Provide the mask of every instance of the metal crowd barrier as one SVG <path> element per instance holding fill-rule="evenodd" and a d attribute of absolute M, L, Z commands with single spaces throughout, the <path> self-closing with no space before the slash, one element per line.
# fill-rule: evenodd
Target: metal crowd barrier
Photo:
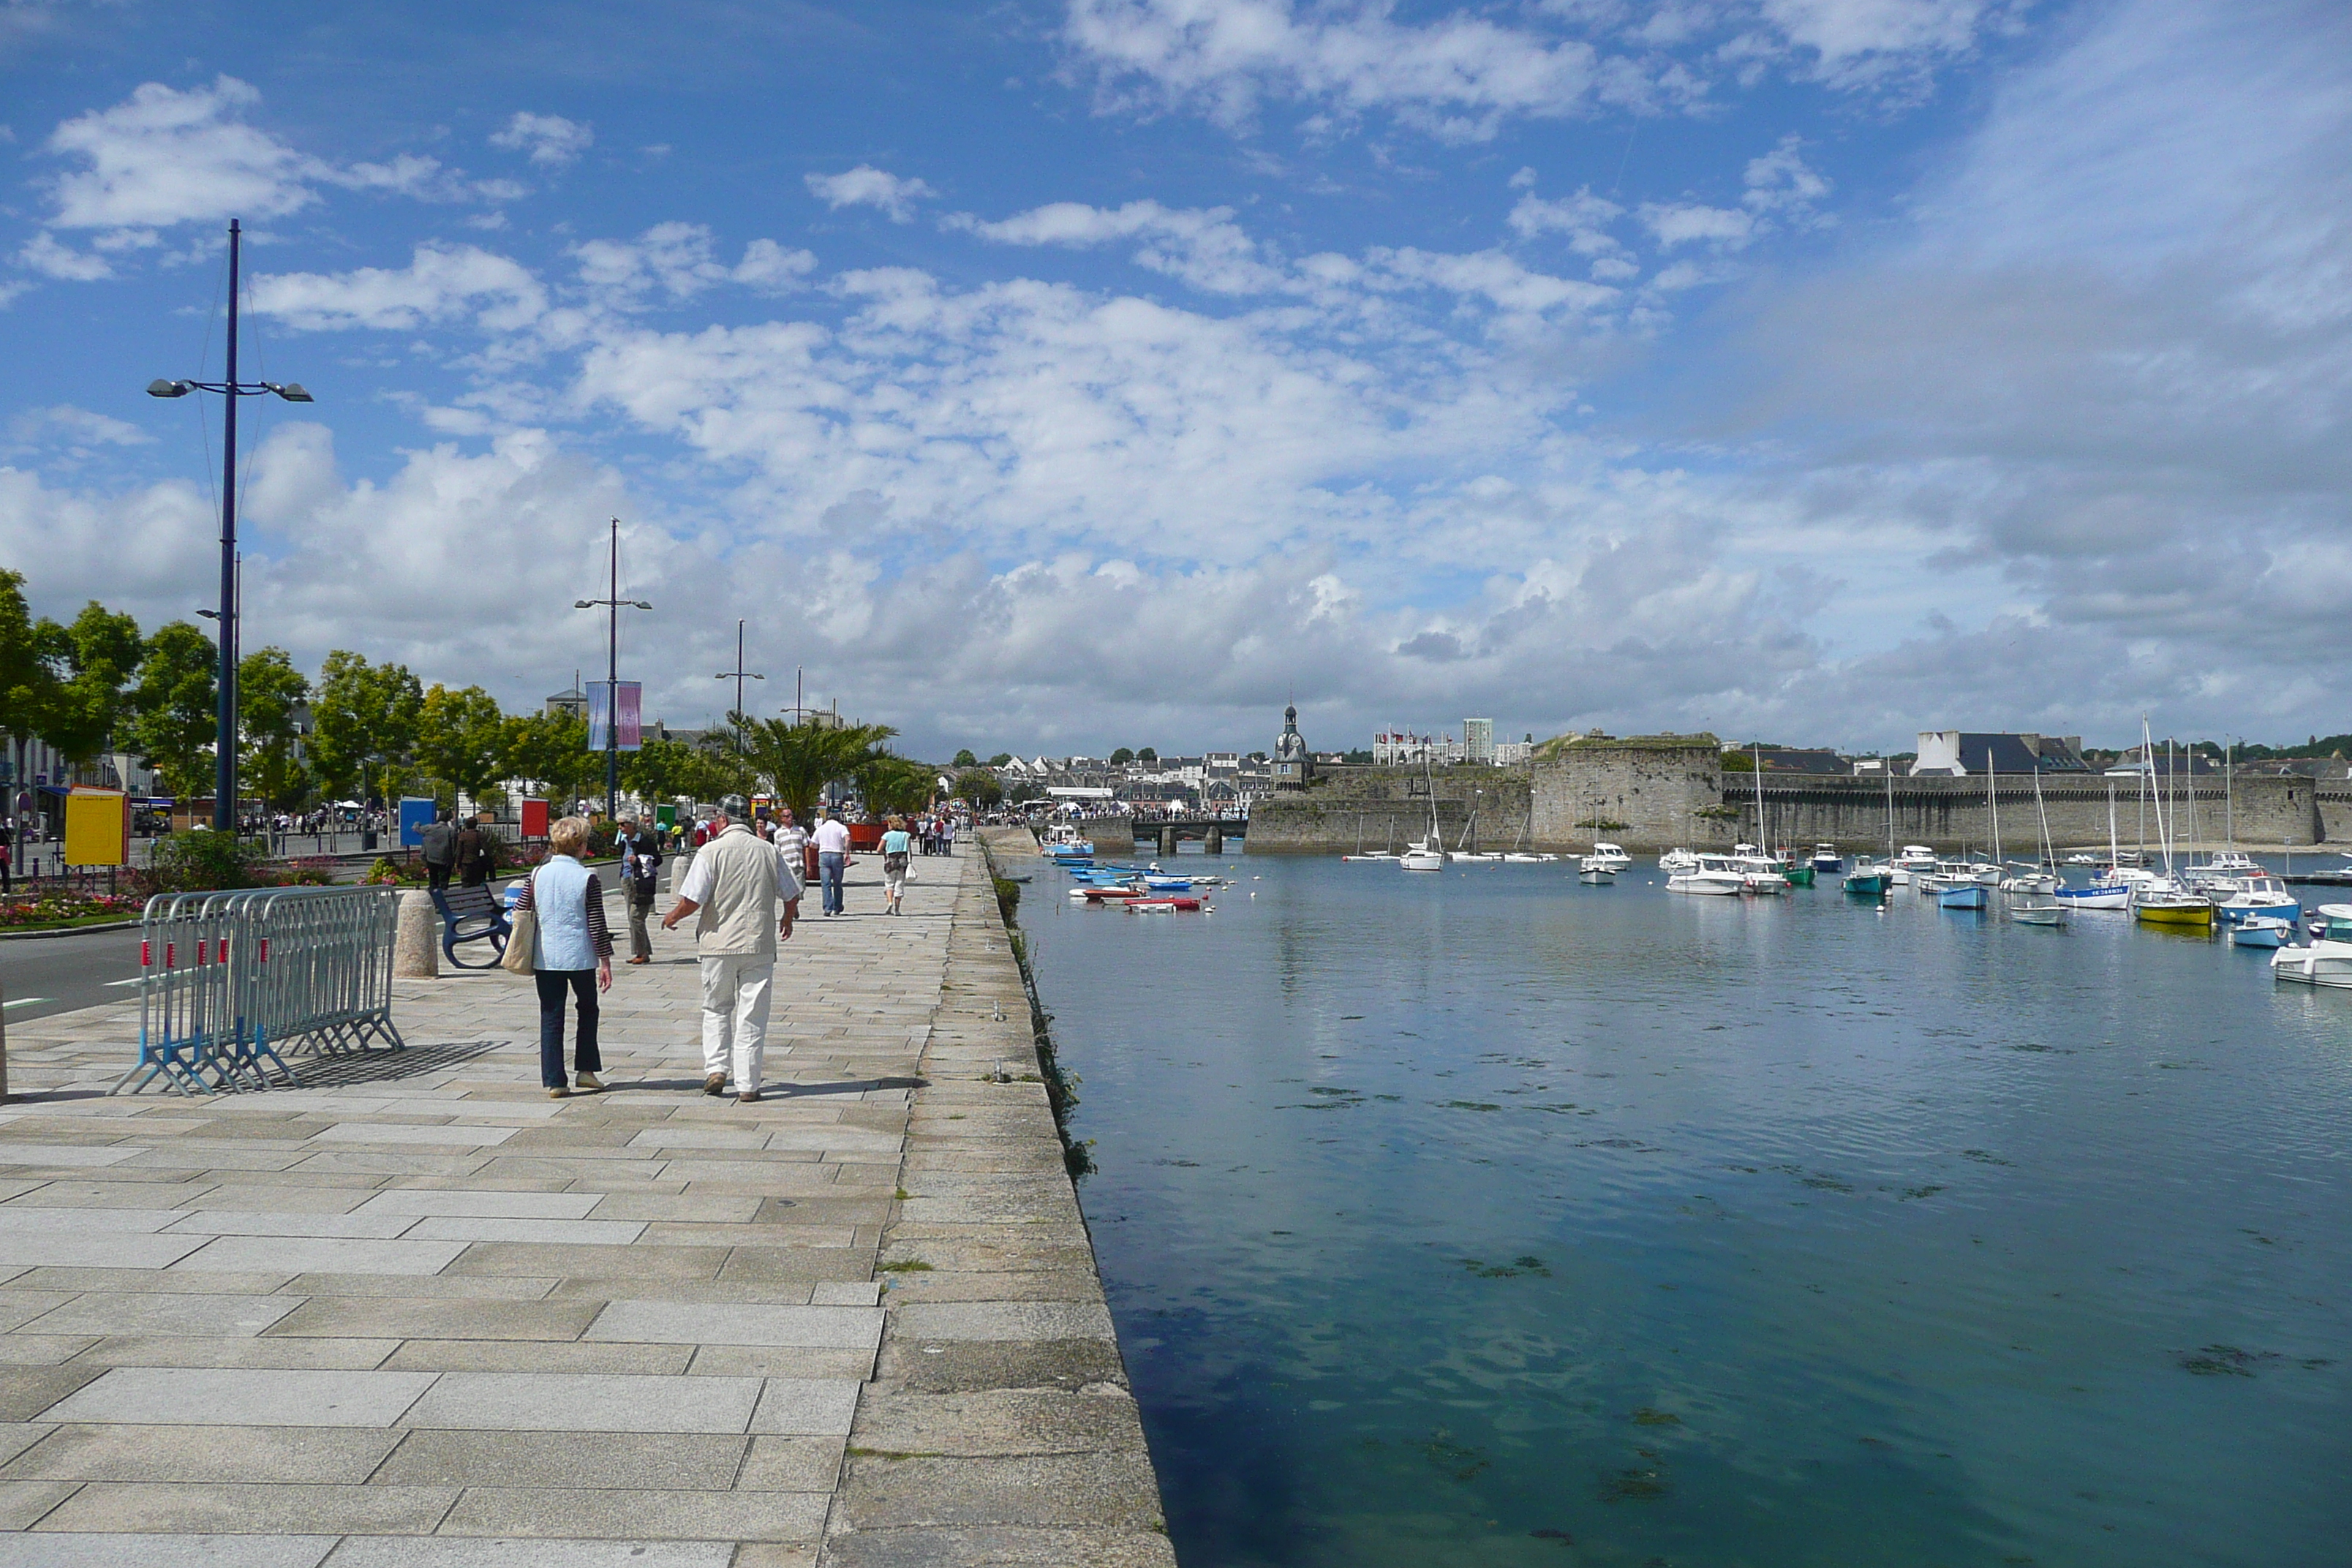
<path fill-rule="evenodd" d="M 141 1038 L 138 1059 L 109 1093 L 137 1092 L 158 1079 L 177 1093 L 203 1093 L 300 1082 L 284 1053 L 344 1054 L 365 1049 L 373 1039 L 393 1049 L 404 1045 L 390 1016 L 392 967 L 399 890 L 385 887 L 276 889 L 156 896 L 147 904 L 142 921 Z"/>

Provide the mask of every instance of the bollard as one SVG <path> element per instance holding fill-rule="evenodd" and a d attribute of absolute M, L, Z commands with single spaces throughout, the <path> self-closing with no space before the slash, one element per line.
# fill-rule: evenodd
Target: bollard
<path fill-rule="evenodd" d="M 396 978 L 439 978 L 437 931 L 441 922 L 429 893 L 412 890 L 403 892 L 399 901 L 393 972 Z"/>
<path fill-rule="evenodd" d="M 5 1102 L 11 1099 L 7 1086 L 5 1026 L 5 986 L 0 984 L 0 1102 Z"/>

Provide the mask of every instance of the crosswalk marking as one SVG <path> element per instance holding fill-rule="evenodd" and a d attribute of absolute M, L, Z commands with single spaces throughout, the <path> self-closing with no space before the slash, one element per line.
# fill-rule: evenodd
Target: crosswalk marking
<path fill-rule="evenodd" d="M 12 999 L 0 1004 L 0 1009 L 10 1009 L 46 1003 L 52 999 L 36 996 Z"/>

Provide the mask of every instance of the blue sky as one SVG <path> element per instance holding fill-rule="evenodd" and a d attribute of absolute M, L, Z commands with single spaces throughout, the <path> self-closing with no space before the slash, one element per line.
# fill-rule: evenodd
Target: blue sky
<path fill-rule="evenodd" d="M 1700 729 L 1841 745 L 1904 745 L 1920 727 L 2020 728 L 2125 741 L 2147 710 L 2160 729 L 2278 739 L 2346 729 L 2347 323 L 2352 323 L 2352 26 L 2339 5 L 1996 0 L 1535 0 L 1493 5 L 1223 0 L 1038 0 L 992 6 L 721 5 L 352 8 L 7 1 L 0 16 L 0 334 L 21 373 L 0 396 L 0 552 L 52 615 L 96 595 L 154 622 L 206 603 L 215 568 L 205 400 L 147 400 L 148 379 L 218 369 L 223 226 L 241 215 L 261 364 L 318 395 L 308 409 L 247 403 L 248 646 L 356 649 L 525 703 L 602 662 L 602 626 L 569 605 L 600 587 L 605 519 L 623 519 L 625 587 L 658 606 L 627 625 L 624 665 L 673 723 L 710 718 L 740 616 L 772 710 L 802 667 L 811 694 L 899 726 L 915 752 L 1265 745 L 1292 697 L 1317 744 L 1361 744 L 1375 727 Z"/>

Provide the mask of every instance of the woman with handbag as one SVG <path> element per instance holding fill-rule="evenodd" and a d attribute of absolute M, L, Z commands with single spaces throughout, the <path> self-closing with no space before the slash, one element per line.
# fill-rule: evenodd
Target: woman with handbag
<path fill-rule="evenodd" d="M 512 932 L 502 964 L 511 972 L 533 973 L 540 1001 L 542 1082 L 551 1099 L 568 1097 L 562 1042 L 566 991 L 576 999 L 578 1016 L 575 1053 L 577 1088 L 587 1092 L 601 1091 L 597 992 L 610 989 L 614 945 L 606 927 L 600 880 L 581 863 L 590 832 L 585 819 L 571 816 L 553 824 L 549 830 L 551 858 L 530 875 L 514 906 Z"/>
<path fill-rule="evenodd" d="M 887 831 L 881 836 L 886 903 L 885 913 L 894 916 L 899 914 L 904 884 L 908 868 L 911 837 L 902 817 L 893 815 L 887 819 Z"/>

